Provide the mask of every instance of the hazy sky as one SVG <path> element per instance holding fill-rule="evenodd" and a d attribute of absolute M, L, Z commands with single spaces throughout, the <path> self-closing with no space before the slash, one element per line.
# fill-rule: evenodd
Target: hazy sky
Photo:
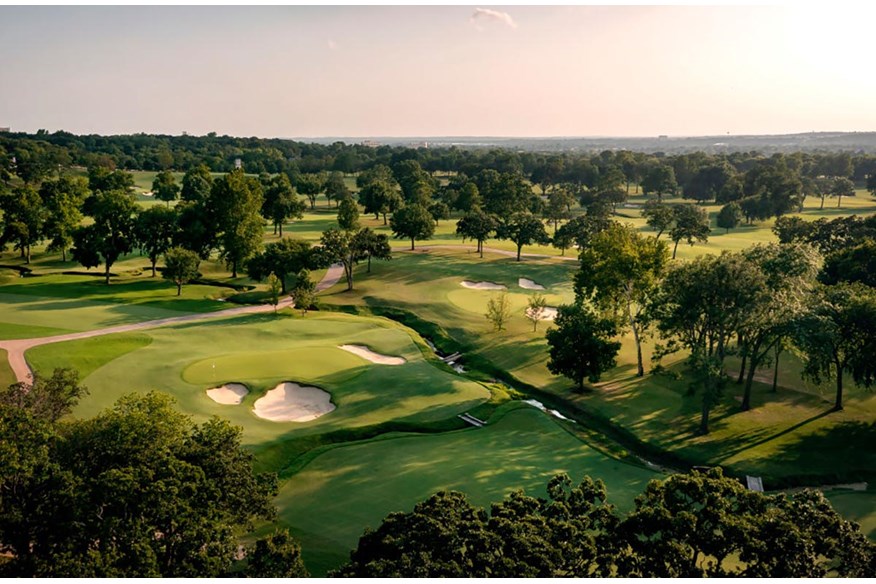
<path fill-rule="evenodd" d="M 871 28 L 876 12 L 872 7 L 846 8 L 830 4 L 818 7 L 426 7 L 0 7 L 0 125 L 26 131 L 62 129 L 77 133 L 180 132 L 293 137 L 344 136 L 627 136 L 774 133 L 833 130 L 876 131 L 876 77 L 872 69 Z"/>

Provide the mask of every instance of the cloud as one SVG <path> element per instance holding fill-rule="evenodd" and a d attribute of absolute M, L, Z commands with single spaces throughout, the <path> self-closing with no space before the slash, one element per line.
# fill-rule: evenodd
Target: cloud
<path fill-rule="evenodd" d="M 327 46 L 329 50 L 334 51 L 338 49 L 338 46 L 336 42 L 332 39 L 328 39 L 327 44 Z"/>
<path fill-rule="evenodd" d="M 518 26 L 509 13 L 490 9 L 476 8 L 474 12 L 471 16 L 469 21 L 479 30 L 483 30 L 479 23 L 484 22 L 498 22 L 504 24 L 515 30 Z"/>

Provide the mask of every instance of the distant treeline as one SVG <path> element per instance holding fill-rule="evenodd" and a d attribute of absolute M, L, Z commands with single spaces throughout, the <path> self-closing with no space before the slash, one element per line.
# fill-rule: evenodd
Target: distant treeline
<path fill-rule="evenodd" d="M 286 173 L 294 181 L 296 174 L 329 171 L 356 173 L 380 164 L 391 166 L 406 160 L 416 160 L 426 172 L 463 173 L 472 176 L 485 169 L 523 174 L 534 182 L 549 187 L 552 183 L 569 182 L 593 188 L 604 173 L 620 170 L 627 183 L 638 183 L 657 165 L 672 167 L 680 192 L 696 191 L 703 178 L 695 176 L 702 168 L 726 165 L 739 175 L 757 167 L 782 161 L 798 177 L 847 177 L 860 184 L 876 172 L 876 155 L 850 152 L 799 152 L 766 155 L 759 151 L 707 153 L 709 149 L 683 154 L 649 153 L 618 149 L 595 151 L 538 152 L 507 148 L 460 147 L 418 148 L 385 145 L 376 147 L 338 142 L 330 144 L 307 143 L 293 140 L 219 136 L 214 133 L 203 136 L 178 136 L 139 134 L 110 136 L 88 135 L 80 136 L 61 131 L 51 133 L 41 130 L 35 134 L 17 133 L 0 133 L 0 172 L 7 178 L 14 173 L 26 182 L 35 183 L 60 168 L 74 166 L 156 171 L 167 170 L 186 171 L 204 163 L 212 172 L 229 172 L 239 158 L 247 173 Z"/>

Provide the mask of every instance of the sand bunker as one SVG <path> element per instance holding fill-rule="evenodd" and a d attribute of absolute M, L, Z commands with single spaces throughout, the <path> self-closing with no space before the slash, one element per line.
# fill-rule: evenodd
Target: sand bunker
<path fill-rule="evenodd" d="M 491 282 L 475 282 L 466 280 L 461 282 L 461 285 L 466 288 L 481 290 L 503 290 L 507 289 L 506 286 L 499 284 Z"/>
<path fill-rule="evenodd" d="M 331 403 L 331 394 L 317 387 L 303 386 L 290 382 L 283 382 L 254 402 L 254 412 L 256 416 L 272 421 L 283 422 L 305 422 L 314 420 L 334 410 L 336 406 Z"/>
<path fill-rule="evenodd" d="M 217 403 L 225 405 L 239 405 L 248 393 L 247 387 L 241 384 L 235 383 L 229 383 L 218 387 L 206 390 L 206 394 Z"/>
<path fill-rule="evenodd" d="M 340 345 L 339 348 L 354 354 L 371 362 L 386 365 L 401 365 L 407 362 L 404 358 L 383 355 L 370 350 L 367 346 L 359 345 L 344 345 Z"/>
<path fill-rule="evenodd" d="M 544 320 L 553 321 L 557 314 L 557 308 L 553 307 L 545 307 L 541 314 L 539 320 Z M 528 308 L 526 311 L 527 317 L 531 313 Z"/>
<path fill-rule="evenodd" d="M 518 278 L 518 286 L 525 289 L 534 290 L 545 290 L 545 287 L 537 283 L 532 280 L 525 278 Z"/>

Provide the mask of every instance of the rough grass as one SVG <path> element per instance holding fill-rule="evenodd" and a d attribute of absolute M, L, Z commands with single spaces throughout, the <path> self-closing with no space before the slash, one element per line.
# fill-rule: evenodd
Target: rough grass
<path fill-rule="evenodd" d="M 4 349 L 0 349 L 0 388 L 5 388 L 13 384 L 17 381 L 7 359 L 7 354 Z"/>
<path fill-rule="evenodd" d="M 344 562 L 366 526 L 376 528 L 387 514 L 397 511 L 410 511 L 416 503 L 443 489 L 457 490 L 467 493 L 474 504 L 481 506 L 500 500 L 513 490 L 522 489 L 533 496 L 546 496 L 545 485 L 555 473 L 567 472 L 576 483 L 585 475 L 602 479 L 608 487 L 609 500 L 624 510 L 631 508 L 634 497 L 643 490 L 648 481 L 659 476 L 652 471 L 612 459 L 586 446 L 552 419 L 531 407 L 513 404 L 511 410 L 502 412 L 487 427 L 426 436 L 397 435 L 331 449 L 319 456 L 284 484 L 277 500 L 280 510 L 280 524 L 290 527 L 302 544 L 304 559 L 313 575 L 320 575 Z"/>

